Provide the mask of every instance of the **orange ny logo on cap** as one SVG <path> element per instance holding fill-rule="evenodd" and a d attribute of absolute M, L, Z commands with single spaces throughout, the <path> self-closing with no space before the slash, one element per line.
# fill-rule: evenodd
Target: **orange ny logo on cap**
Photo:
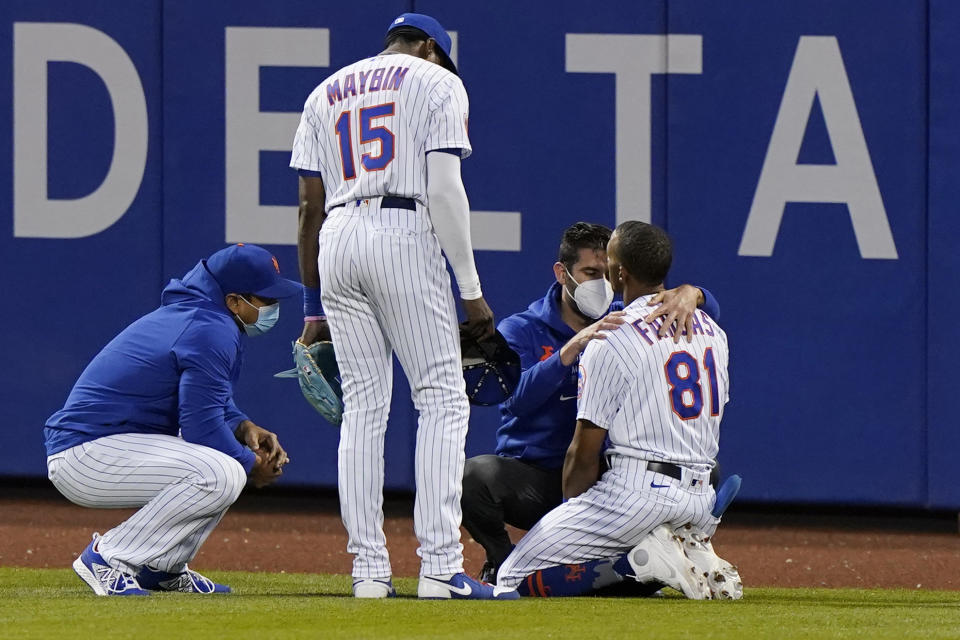
<path fill-rule="evenodd" d="M 271 256 L 272 262 L 275 269 L 279 275 L 280 271 L 278 261 L 275 256 Z"/>

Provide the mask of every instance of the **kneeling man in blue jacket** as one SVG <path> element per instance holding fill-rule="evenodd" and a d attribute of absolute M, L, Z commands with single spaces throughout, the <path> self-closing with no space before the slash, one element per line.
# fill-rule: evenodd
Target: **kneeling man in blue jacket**
<path fill-rule="evenodd" d="M 254 424 L 234 403 L 233 388 L 238 378 L 246 336 L 260 336 L 276 323 L 279 312 L 278 299 L 301 294 L 301 285 L 281 277 L 277 260 L 261 246 L 236 244 L 202 260 L 181 279 L 173 279 L 162 292 L 160 307 L 127 327 L 90 362 L 70 392 L 64 407 L 48 419 L 44 430 L 49 479 L 64 496 L 78 505 L 97 508 L 140 508 L 130 518 L 93 540 L 72 565 L 79 576 L 98 595 L 147 595 L 152 591 L 175 591 L 201 594 L 231 591 L 189 569 L 188 564 L 250 479 L 257 487 L 274 482 L 288 458 L 274 434 Z"/>

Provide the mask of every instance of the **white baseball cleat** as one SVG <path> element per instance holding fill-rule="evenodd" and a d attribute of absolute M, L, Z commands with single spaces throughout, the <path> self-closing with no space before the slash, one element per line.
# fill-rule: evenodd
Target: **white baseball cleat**
<path fill-rule="evenodd" d="M 705 578 L 713 599 L 727 599 L 738 600 L 743 597 L 743 584 L 736 566 L 721 558 L 715 553 L 709 536 L 687 524 L 676 528 L 673 532 L 681 542 L 684 552 L 697 568 L 698 573 Z"/>
<path fill-rule="evenodd" d="M 696 600 L 711 599 L 710 591 L 706 583 L 691 560 L 687 558 L 679 541 L 668 526 L 662 525 L 655 529 L 626 555 L 634 576 L 629 576 L 640 582 L 658 581 L 684 594 L 687 598 Z"/>
<path fill-rule="evenodd" d="M 355 598 L 370 599 L 378 599 L 396 597 L 396 593 L 393 586 L 390 578 L 384 579 L 355 579 L 353 582 L 353 594 Z"/>

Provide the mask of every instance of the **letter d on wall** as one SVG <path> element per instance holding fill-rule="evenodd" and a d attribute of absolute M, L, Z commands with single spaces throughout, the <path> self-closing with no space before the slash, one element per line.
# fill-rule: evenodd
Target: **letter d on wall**
<path fill-rule="evenodd" d="M 123 216 L 135 198 L 141 183 L 146 163 L 148 131 L 146 102 L 139 74 L 124 49 L 105 33 L 85 25 L 62 23 L 22 23 L 14 23 L 14 233 L 15 237 L 78 238 L 95 234 L 109 227 Z M 115 142 L 111 163 L 105 179 L 93 192 L 81 198 L 52 200 L 48 198 L 47 63 L 51 61 L 73 62 L 87 66 L 101 77 L 109 93 L 114 114 Z"/>

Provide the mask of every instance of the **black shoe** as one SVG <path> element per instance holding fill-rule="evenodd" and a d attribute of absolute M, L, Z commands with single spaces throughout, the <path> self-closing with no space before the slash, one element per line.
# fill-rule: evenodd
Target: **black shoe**
<path fill-rule="evenodd" d="M 497 578 L 497 567 L 492 563 L 486 560 L 478 576 L 479 581 L 491 584 L 496 584 Z"/>

